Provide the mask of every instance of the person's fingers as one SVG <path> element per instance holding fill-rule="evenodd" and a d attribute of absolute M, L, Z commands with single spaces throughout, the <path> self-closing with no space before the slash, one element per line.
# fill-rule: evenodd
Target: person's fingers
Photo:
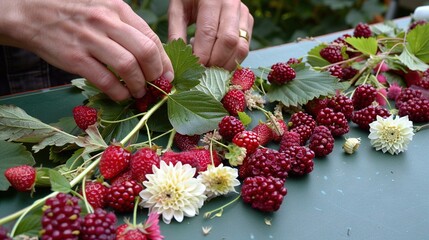
<path fill-rule="evenodd" d="M 239 33 L 239 22 L 242 21 L 240 15 L 241 15 L 241 11 L 240 7 L 241 3 L 240 1 L 226 1 L 222 6 L 219 25 L 217 36 L 210 59 L 208 63 L 209 66 L 224 66 L 229 60 L 229 59 L 234 58 L 235 49 L 240 42 L 238 31 Z M 246 20 L 242 20 L 247 22 L 247 16 Z M 247 23 L 246 26 L 247 29 Z"/>
<path fill-rule="evenodd" d="M 189 23 L 188 19 L 191 17 L 186 15 L 182 1 L 170 1 L 170 4 L 168 10 L 168 40 L 180 39 L 180 38 L 187 42 L 187 28 Z"/>
<path fill-rule="evenodd" d="M 196 29 L 194 42 L 193 47 L 194 53 L 199 59 L 201 64 L 207 65 L 211 56 L 213 47 L 216 40 L 218 30 L 219 22 L 219 18 L 221 10 L 220 4 L 216 1 L 204 1 L 204 5 L 198 6 L 198 15 L 196 21 Z"/>

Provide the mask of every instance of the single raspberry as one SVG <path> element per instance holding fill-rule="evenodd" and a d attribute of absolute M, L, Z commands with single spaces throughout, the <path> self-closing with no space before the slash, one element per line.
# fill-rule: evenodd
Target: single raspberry
<path fill-rule="evenodd" d="M 314 152 L 316 157 L 322 157 L 326 156 L 333 151 L 334 145 L 334 141 L 335 141 L 330 131 L 327 127 L 323 126 L 317 126 L 314 130 L 312 135 L 309 140 L 309 148 Z"/>
<path fill-rule="evenodd" d="M 314 126 L 313 128 L 307 125 L 300 125 L 290 130 L 290 132 L 295 132 L 299 134 L 300 136 L 300 145 L 305 145 L 308 140 L 312 134 L 314 129 Z"/>
<path fill-rule="evenodd" d="M 375 101 L 377 93 L 377 90 L 370 84 L 363 84 L 365 85 L 360 85 L 356 88 L 352 97 L 352 99 L 353 105 L 355 110 L 359 110 L 364 108 L 370 105 Z"/>
<path fill-rule="evenodd" d="M 263 176 L 267 177 L 272 176 L 280 179 L 285 181 L 288 175 L 288 171 L 290 170 L 290 161 L 285 154 L 276 150 L 268 148 L 258 148 L 254 153 L 249 155 L 245 160 L 246 163 L 242 166 L 248 169 L 242 169 L 243 172 L 241 177 L 246 178 L 246 177 Z"/>
<path fill-rule="evenodd" d="M 342 80 L 348 80 L 353 78 L 358 72 L 358 70 L 352 67 L 345 67 L 344 69 L 343 67 L 342 74 Z"/>
<path fill-rule="evenodd" d="M 413 121 L 414 123 L 421 122 L 428 122 L 429 120 L 429 100 L 425 99 L 414 98 L 402 103 L 398 110 L 398 115 L 400 116 L 404 116 L 408 115 L 409 120 Z"/>
<path fill-rule="evenodd" d="M 160 162 L 160 158 L 154 149 L 148 147 L 144 147 L 137 150 L 137 151 L 132 154 L 130 162 L 130 168 L 132 176 L 132 179 L 138 182 L 139 183 L 141 183 L 146 180 L 146 174 L 151 174 L 153 173 L 152 168 L 152 166 L 155 166 L 159 168 Z"/>
<path fill-rule="evenodd" d="M 250 154 L 256 151 L 260 144 L 259 143 L 259 138 L 257 134 L 255 132 L 251 131 L 245 130 L 235 135 L 232 141 L 237 146 L 246 148 L 247 154 Z"/>
<path fill-rule="evenodd" d="M 12 238 L 10 238 L 8 234 L 8 230 L 3 226 L 0 225 L 0 239 L 3 240 L 12 240 Z"/>
<path fill-rule="evenodd" d="M 331 63 L 335 63 L 340 62 L 344 60 L 342 53 L 342 47 L 337 45 L 330 45 L 320 50 L 320 56 L 326 60 Z"/>
<path fill-rule="evenodd" d="M 412 22 L 409 27 L 408 29 L 409 31 L 414 29 L 416 27 L 420 25 L 424 25 L 428 23 L 426 20 L 418 20 L 413 22 Z"/>
<path fill-rule="evenodd" d="M 113 185 L 121 183 L 125 181 L 133 180 L 131 170 L 129 169 L 123 172 L 111 179 L 110 180 L 110 184 Z"/>
<path fill-rule="evenodd" d="M 371 37 L 372 33 L 372 32 L 368 24 L 364 23 L 359 23 L 355 26 L 353 34 L 354 37 L 360 37 L 367 38 Z"/>
<path fill-rule="evenodd" d="M 91 125 L 95 124 L 97 121 L 97 110 L 94 108 L 88 106 L 82 105 L 78 105 L 80 106 L 75 106 L 72 111 L 73 112 L 73 116 L 76 124 L 80 129 L 85 130 Z"/>
<path fill-rule="evenodd" d="M 241 90 L 246 91 L 252 88 L 256 78 L 255 75 L 251 69 L 247 68 L 239 68 L 234 71 L 234 72 L 231 79 L 231 84 L 241 86 Z"/>
<path fill-rule="evenodd" d="M 283 119 L 276 119 L 276 122 L 269 121 L 267 124 L 272 130 L 273 132 L 273 141 L 276 142 L 280 142 L 284 133 L 288 131 L 288 127 L 286 123 Z"/>
<path fill-rule="evenodd" d="M 43 213 L 41 221 L 42 226 L 41 235 L 41 240 L 56 239 L 78 239 L 80 232 L 81 227 L 82 219 L 80 218 L 81 208 L 78 202 L 79 199 L 68 194 L 59 193 L 55 196 L 47 199 L 43 208 Z"/>
<path fill-rule="evenodd" d="M 27 165 L 18 165 L 20 166 L 16 166 L 8 168 L 4 173 L 4 175 L 11 185 L 12 187 L 18 191 L 23 192 L 32 190 L 35 184 L 36 178 L 36 170 L 34 167 Z"/>
<path fill-rule="evenodd" d="M 244 112 L 246 107 L 245 95 L 244 92 L 238 89 L 230 89 L 225 95 L 222 99 L 221 102 L 222 103 L 224 108 L 228 111 L 230 115 L 237 116 L 239 111 L 240 112 Z"/>
<path fill-rule="evenodd" d="M 143 189 L 142 185 L 133 180 L 126 181 L 111 186 L 106 196 L 107 205 L 117 212 L 130 212 L 133 210 L 135 202 L 135 198 L 139 196 L 139 194 Z"/>
<path fill-rule="evenodd" d="M 302 141 L 301 138 L 300 134 L 296 132 L 288 131 L 283 136 L 279 146 L 279 150 L 280 152 L 292 146 L 300 146 Z"/>
<path fill-rule="evenodd" d="M 212 151 L 212 153 L 206 149 L 190 149 L 192 150 L 179 152 L 168 151 L 164 153 L 160 158 L 168 164 L 170 162 L 174 165 L 179 162 L 183 164 L 188 164 L 195 168 L 196 168 L 196 176 L 200 172 L 207 170 L 208 165 L 213 163 L 217 167 L 221 162 L 221 161 L 216 151 Z M 213 156 L 213 161 L 211 160 Z"/>
<path fill-rule="evenodd" d="M 390 116 L 390 114 L 387 109 L 383 108 L 379 106 L 374 106 L 372 105 L 362 109 L 354 112 L 352 119 L 352 122 L 356 123 L 361 129 L 365 130 L 369 130 L 369 124 L 376 120 L 376 116 L 380 116 L 384 118 Z"/>
<path fill-rule="evenodd" d="M 422 93 L 421 91 L 417 89 L 407 88 L 403 88 L 401 92 L 395 100 L 395 105 L 398 110 L 400 108 L 402 103 L 406 102 L 409 100 L 413 99 L 417 99 L 422 98 Z"/>
<path fill-rule="evenodd" d="M 271 66 L 271 70 L 268 75 L 267 78 L 268 81 L 273 84 L 282 85 L 288 82 L 293 80 L 296 76 L 296 72 L 295 71 L 290 65 L 285 63 L 280 62 Z"/>
<path fill-rule="evenodd" d="M 184 135 L 176 132 L 173 139 L 173 144 L 178 148 L 183 151 L 186 151 L 194 148 L 198 146 L 198 143 L 200 139 L 200 135 L 194 134 L 196 135 Z"/>
<path fill-rule="evenodd" d="M 290 119 L 289 120 L 288 125 L 288 129 L 290 130 L 302 125 L 304 125 L 309 126 L 312 131 L 316 125 L 316 123 L 314 119 L 310 114 L 300 111 L 292 114 Z"/>
<path fill-rule="evenodd" d="M 153 85 L 148 84 L 147 88 L 147 92 L 151 92 L 151 95 L 156 99 L 155 101 L 159 100 L 161 98 L 166 94 L 170 93 L 173 86 L 167 79 L 162 76 L 155 80 L 156 81 L 151 82 Z"/>
<path fill-rule="evenodd" d="M 329 108 L 325 108 L 320 111 L 316 119 L 316 121 L 319 125 L 323 125 L 327 127 L 331 132 L 334 137 L 341 136 L 349 132 L 349 126 L 347 120 L 342 112 L 333 112 L 335 111 Z"/>
<path fill-rule="evenodd" d="M 218 125 L 219 134 L 227 141 L 230 142 L 236 134 L 245 130 L 245 127 L 241 121 L 237 118 L 233 116 L 226 116 L 222 118 Z"/>
<path fill-rule="evenodd" d="M 243 201 L 246 203 L 251 204 L 252 208 L 265 212 L 272 212 L 277 211 L 280 207 L 283 201 L 284 197 L 287 193 L 287 190 L 284 186 L 284 182 L 277 178 L 269 176 L 268 177 L 260 176 L 250 177 L 245 179 L 242 186 L 241 192 Z"/>
<path fill-rule="evenodd" d="M 95 209 L 99 208 L 103 208 L 106 206 L 106 202 L 105 197 L 107 195 L 108 189 L 103 183 L 96 181 L 95 182 L 91 181 L 87 181 L 85 184 L 85 193 L 88 203 Z"/>
<path fill-rule="evenodd" d="M 101 157 L 99 165 L 99 169 L 102 176 L 106 179 L 110 179 L 118 175 L 123 171 L 128 168 L 131 156 L 131 153 L 126 149 L 120 146 L 112 144 L 107 147 L 104 151 Z"/>
<path fill-rule="evenodd" d="M 416 85 L 423 88 L 427 90 L 429 90 L 429 69 L 427 69 L 427 70 L 423 72 L 422 77 L 414 84 Z"/>
<path fill-rule="evenodd" d="M 327 70 L 330 74 L 331 75 L 340 79 L 344 78 L 343 77 L 343 68 L 339 65 L 335 64 L 337 65 L 334 65 L 330 66 Z"/>
<path fill-rule="evenodd" d="M 312 150 L 307 147 L 303 146 L 291 146 L 290 148 L 283 150 L 283 151 L 290 160 L 290 171 L 287 173 L 291 176 L 301 176 L 309 173 L 313 171 L 314 166 L 314 162 L 313 160 L 315 156 L 315 154 Z"/>
<path fill-rule="evenodd" d="M 316 118 L 320 110 L 327 107 L 328 105 L 328 101 L 330 101 L 326 98 L 314 98 L 306 103 L 304 106 L 305 111 L 309 114 L 315 118 Z"/>
<path fill-rule="evenodd" d="M 344 46 L 348 46 L 349 44 L 344 40 L 350 37 L 353 37 L 349 34 L 343 34 L 343 35 L 334 40 L 333 43 L 336 43 Z"/>
<path fill-rule="evenodd" d="M 257 124 L 252 130 L 254 132 L 258 135 L 259 139 L 259 143 L 261 146 L 265 146 L 266 145 L 273 140 L 273 133 L 272 129 L 265 123 L 261 122 Z"/>
<path fill-rule="evenodd" d="M 409 70 L 404 73 L 399 73 L 400 75 L 403 74 L 403 78 L 407 87 L 410 87 L 417 84 L 420 80 L 422 76 L 422 72 L 417 70 Z"/>
<path fill-rule="evenodd" d="M 302 59 L 293 58 L 289 58 L 287 62 L 285 63 L 289 65 L 295 64 L 298 64 L 302 62 Z"/>
<path fill-rule="evenodd" d="M 143 97 L 136 99 L 135 100 L 135 106 L 136 108 L 140 113 L 147 112 L 152 105 L 156 102 L 156 99 L 151 92 L 147 92 Z"/>
<path fill-rule="evenodd" d="M 115 214 L 111 212 L 108 212 L 100 208 L 96 208 L 93 213 L 90 213 L 85 216 L 82 223 L 80 237 L 79 239 L 86 240 L 90 240 L 115 239 L 116 233 L 116 226 L 117 219 Z"/>
<path fill-rule="evenodd" d="M 348 97 L 342 94 L 337 94 L 337 95 L 329 99 L 328 102 L 327 107 L 331 108 L 332 109 L 336 112 L 342 112 L 348 121 L 349 120 L 350 120 L 353 114 L 354 108 L 352 100 Z"/>

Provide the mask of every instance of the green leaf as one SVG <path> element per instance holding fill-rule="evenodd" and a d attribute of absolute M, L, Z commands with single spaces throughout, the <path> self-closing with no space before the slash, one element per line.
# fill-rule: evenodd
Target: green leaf
<path fill-rule="evenodd" d="M 331 64 L 326 60 L 320 56 L 320 51 L 328 45 L 324 44 L 320 44 L 310 50 L 307 54 L 307 62 L 313 67 L 323 67 Z"/>
<path fill-rule="evenodd" d="M 244 112 L 238 112 L 238 116 L 240 120 L 243 124 L 243 125 L 247 126 L 248 125 L 252 122 L 252 118 L 247 114 Z"/>
<path fill-rule="evenodd" d="M 199 65 L 198 59 L 192 52 L 192 47 L 186 44 L 182 39 L 177 39 L 179 40 L 174 40 L 164 46 L 165 50 L 171 61 L 173 66 L 174 72 L 174 79 L 173 84 L 178 91 L 185 91 L 190 89 L 197 85 L 203 74 L 205 69 L 200 63 Z"/>
<path fill-rule="evenodd" d="M 150 130 L 156 132 L 165 132 L 170 130 L 173 128 L 168 118 L 167 109 L 167 104 L 163 104 L 160 108 L 155 111 L 150 118 L 149 118 L 147 123 Z"/>
<path fill-rule="evenodd" d="M 273 85 L 267 93 L 267 96 L 270 102 L 278 101 L 282 102 L 286 106 L 295 106 L 302 105 L 306 103 L 310 100 L 322 96 L 326 96 L 330 95 L 335 94 L 336 90 L 342 88 L 342 85 L 338 82 L 337 78 L 333 77 L 327 72 L 318 72 L 310 69 L 308 67 L 296 72 L 296 78 L 292 81 L 280 86 Z"/>
<path fill-rule="evenodd" d="M 34 143 L 39 143 L 33 146 L 33 150 L 37 152 L 47 146 L 62 146 L 68 143 L 76 143 L 78 138 L 49 125 L 44 123 L 37 119 L 28 115 L 25 111 L 18 107 L 9 105 L 0 105 L 0 140 L 4 140 Z"/>
<path fill-rule="evenodd" d="M 412 54 L 422 61 L 426 63 L 429 63 L 429 37 L 428 39 L 429 33 L 429 24 L 423 24 L 425 25 L 420 25 L 416 26 L 413 30 L 409 31 L 406 37 L 407 44 L 406 47 L 409 51 Z"/>
<path fill-rule="evenodd" d="M 21 165 L 28 165 L 33 166 L 35 163 L 34 157 L 32 156 L 31 152 L 27 151 L 26 147 L 19 143 L 13 143 L 4 141 L 0 141 L 0 154 L 1 158 L 0 163 L 0 191 L 6 191 L 10 185 L 7 179 L 5 178 L 4 173 L 8 168 Z"/>
<path fill-rule="evenodd" d="M 379 24 L 373 25 L 371 27 L 371 31 L 376 35 L 383 35 L 389 37 L 395 37 L 396 33 L 396 27 L 393 22 L 387 23 L 389 22 L 387 22 L 383 24 Z"/>
<path fill-rule="evenodd" d="M 90 98 L 92 96 L 102 93 L 100 90 L 91 83 L 84 78 L 79 78 L 71 80 L 71 84 L 82 90 L 83 90 L 82 93 L 86 98 Z"/>
<path fill-rule="evenodd" d="M 377 41 L 374 37 L 364 38 L 349 37 L 344 40 L 351 45 L 356 49 L 362 53 L 368 55 L 375 55 L 377 52 L 378 47 L 377 42 Z"/>
<path fill-rule="evenodd" d="M 168 99 L 168 115 L 172 125 L 177 132 L 187 135 L 202 134 L 215 129 L 222 118 L 229 113 L 223 108 L 222 104 L 211 96 L 199 91 L 188 91 L 186 92 L 181 92 L 170 95 Z"/>
<path fill-rule="evenodd" d="M 214 67 L 210 68 L 207 68 L 202 78 L 201 77 L 201 81 L 194 89 L 198 90 L 214 97 L 216 100 L 221 101 L 221 100 L 226 93 L 227 91 L 230 77 L 230 73 L 226 70 L 220 68 Z"/>
<path fill-rule="evenodd" d="M 49 172 L 51 184 L 51 188 L 53 192 L 54 191 L 65 193 L 69 193 L 71 190 L 71 186 L 68 180 L 56 170 L 50 169 Z"/>
<path fill-rule="evenodd" d="M 15 236 L 21 235 L 32 236 L 36 237 L 39 236 L 39 231 L 42 229 L 41 220 L 43 213 L 42 208 L 35 208 L 31 213 L 26 215 L 19 223 L 15 231 Z"/>
<path fill-rule="evenodd" d="M 65 166 L 69 169 L 71 170 L 75 169 L 82 164 L 83 164 L 84 160 L 82 156 L 83 156 L 84 149 L 83 148 L 79 148 L 81 149 L 76 150 L 72 155 L 66 162 Z"/>
<path fill-rule="evenodd" d="M 425 71 L 429 66 L 413 54 L 408 51 L 408 48 L 404 48 L 403 52 L 398 57 L 399 60 L 410 69 L 412 70 Z"/>

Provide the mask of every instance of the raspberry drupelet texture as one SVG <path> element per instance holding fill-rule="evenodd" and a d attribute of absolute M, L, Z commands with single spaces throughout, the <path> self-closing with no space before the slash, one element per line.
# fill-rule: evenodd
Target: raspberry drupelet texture
<path fill-rule="evenodd" d="M 219 122 L 218 127 L 219 133 L 225 140 L 230 142 L 236 134 L 245 130 L 245 127 L 241 121 L 237 118 L 233 116 L 226 116 L 222 118 L 223 119 Z"/>
<path fill-rule="evenodd" d="M 271 70 L 267 77 L 267 80 L 271 83 L 279 85 L 282 85 L 288 82 L 293 80 L 296 76 L 296 72 L 295 71 L 289 64 L 280 62 L 273 65 L 272 64 Z"/>
<path fill-rule="evenodd" d="M 332 65 L 332 66 L 327 69 L 327 70 L 331 75 L 340 79 L 344 78 L 343 77 L 343 68 L 339 65 Z"/>
<path fill-rule="evenodd" d="M 314 119 L 310 114 L 300 111 L 292 114 L 290 119 L 288 123 L 288 129 L 290 130 L 295 128 L 296 127 L 303 125 L 309 126 L 312 131 L 316 125 L 316 121 Z"/>
<path fill-rule="evenodd" d="M 354 37 L 360 37 L 367 38 L 371 37 L 372 33 L 372 32 L 368 24 L 364 23 L 360 23 L 355 26 L 353 34 Z"/>
<path fill-rule="evenodd" d="M 304 107 L 305 111 L 309 114 L 316 118 L 321 109 L 328 107 L 329 98 L 314 98 L 306 103 Z"/>
<path fill-rule="evenodd" d="M 328 102 L 327 107 L 331 108 L 332 109 L 336 112 L 342 112 L 348 121 L 349 120 L 350 120 L 353 114 L 354 108 L 352 100 L 348 97 L 342 94 L 337 94 L 337 95 L 329 99 Z"/>
<path fill-rule="evenodd" d="M 352 99 L 353 105 L 355 110 L 359 110 L 364 108 L 370 105 L 376 100 L 377 90 L 370 84 L 366 84 L 356 87 L 356 88 L 352 97 Z"/>
<path fill-rule="evenodd" d="M 272 212 L 277 211 L 280 207 L 283 201 L 284 197 L 287 193 L 287 190 L 284 186 L 284 182 L 277 178 L 269 176 L 268 177 L 260 176 L 250 177 L 245 179 L 243 183 L 241 191 L 242 195 L 242 198 L 245 203 L 251 204 L 252 208 L 265 212 Z"/>
<path fill-rule="evenodd" d="M 290 130 L 289 132 L 295 132 L 299 134 L 300 136 L 300 145 L 305 145 L 312 134 L 314 127 L 313 128 L 307 125 L 300 125 Z"/>
<path fill-rule="evenodd" d="M 320 125 L 326 126 L 331 132 L 334 137 L 341 136 L 349 132 L 349 126 L 347 120 L 342 112 L 335 112 L 330 108 L 323 108 L 319 113 L 316 119 L 317 124 Z"/>
<path fill-rule="evenodd" d="M 259 143 L 259 137 L 256 132 L 245 130 L 235 135 L 232 141 L 233 143 L 240 147 L 244 147 L 246 150 L 248 155 L 256 151 L 260 144 Z"/>
<path fill-rule="evenodd" d="M 302 141 L 301 138 L 300 134 L 296 132 L 288 131 L 283 136 L 279 146 L 279 150 L 280 152 L 292 146 L 300 146 Z"/>
<path fill-rule="evenodd" d="M 137 150 L 137 151 L 132 154 L 130 162 L 130 168 L 132 176 L 132 179 L 139 183 L 141 183 L 146 180 L 146 175 L 148 174 L 152 174 L 153 172 L 152 167 L 154 166 L 159 167 L 160 163 L 160 158 L 155 150 L 149 147 L 144 147 Z"/>
<path fill-rule="evenodd" d="M 428 122 L 429 120 L 429 100 L 425 99 L 418 98 L 414 98 L 402 103 L 399 108 L 398 115 L 400 116 L 404 116 L 408 115 L 409 119 L 415 123 L 420 123 Z"/>
<path fill-rule="evenodd" d="M 265 146 L 266 145 L 273 140 L 273 134 L 274 134 L 272 130 L 266 123 L 261 122 L 257 124 L 252 130 L 254 132 L 258 135 L 259 139 L 259 143 L 261 146 Z"/>
<path fill-rule="evenodd" d="M 83 105 L 79 105 L 79 106 L 74 107 L 72 111 L 73 112 L 73 116 L 76 124 L 80 129 L 85 130 L 91 125 L 95 124 L 97 121 L 97 110 L 94 108 L 87 106 Z"/>
<path fill-rule="evenodd" d="M 376 116 L 380 116 L 384 118 L 390 116 L 390 114 L 387 109 L 383 108 L 379 106 L 374 106 L 372 105 L 362 109 L 354 112 L 352 119 L 352 122 L 356 123 L 361 129 L 365 130 L 369 130 L 369 124 L 376 120 Z"/>
<path fill-rule="evenodd" d="M 230 89 L 225 95 L 222 99 L 221 102 L 222 103 L 224 108 L 228 111 L 230 115 L 237 116 L 239 111 L 240 112 L 244 112 L 246 107 L 246 104 L 245 95 L 243 91 L 238 89 Z"/>
<path fill-rule="evenodd" d="M 240 86 L 241 88 L 241 90 L 246 91 L 252 88 L 256 78 L 254 73 L 251 69 L 247 68 L 239 68 L 235 70 L 231 79 L 231 84 Z"/>
<path fill-rule="evenodd" d="M 85 192 L 88 203 L 95 209 L 99 208 L 103 208 L 106 206 L 106 202 L 105 197 L 107 195 L 108 189 L 103 183 L 95 181 L 94 182 L 90 181 L 87 181 L 85 185 Z"/>
<path fill-rule="evenodd" d="M 107 205 L 113 209 L 117 212 L 130 212 L 134 209 L 135 199 L 144 188 L 140 184 L 133 180 L 125 181 L 124 182 L 113 185 L 109 188 L 108 194 L 106 195 L 106 199 Z"/>
<path fill-rule="evenodd" d="M 331 63 L 335 63 L 340 62 L 344 60 L 342 53 L 342 47 L 337 45 L 329 45 L 321 50 L 320 53 L 321 57 Z"/>
<path fill-rule="evenodd" d="M 173 144 L 181 150 L 184 151 L 186 151 L 194 148 L 197 147 L 200 139 L 200 135 L 194 134 L 196 135 L 184 135 L 176 132 L 176 133 L 173 139 Z"/>
<path fill-rule="evenodd" d="M 170 93 L 173 87 L 173 86 L 167 79 L 162 76 L 161 77 L 150 83 L 154 84 L 152 85 L 148 84 L 147 88 L 147 92 L 151 92 L 152 96 L 156 99 L 154 100 L 157 101 L 164 96 L 164 93 L 168 94 L 169 93 Z"/>
<path fill-rule="evenodd" d="M 418 99 L 422 98 L 422 91 L 421 91 L 417 89 L 407 88 L 403 88 L 401 92 L 397 97 L 395 100 L 395 105 L 398 109 L 401 107 L 402 103 L 406 102 L 409 100 L 414 99 Z"/>
<path fill-rule="evenodd" d="M 100 208 L 95 209 L 93 213 L 90 213 L 85 216 L 82 223 L 81 231 L 80 235 L 80 239 L 85 240 L 104 240 L 115 239 L 116 226 L 117 219 L 115 214 L 111 212 L 108 212 Z"/>
<path fill-rule="evenodd" d="M 313 160 L 315 156 L 315 154 L 312 150 L 307 147 L 303 146 L 293 146 L 289 148 L 284 150 L 283 151 L 290 160 L 290 164 L 291 164 L 289 173 L 289 176 L 302 176 L 307 174 L 313 171 L 314 166 L 314 162 Z"/>
<path fill-rule="evenodd" d="M 314 130 L 312 135 L 309 140 L 309 148 L 313 151 L 314 151 L 316 157 L 322 157 L 326 156 L 333 151 L 335 141 L 330 131 L 327 127 L 323 126 L 317 126 Z"/>

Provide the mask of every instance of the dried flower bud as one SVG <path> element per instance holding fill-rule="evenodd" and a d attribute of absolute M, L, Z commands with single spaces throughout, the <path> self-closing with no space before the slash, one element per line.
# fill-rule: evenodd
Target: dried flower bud
<path fill-rule="evenodd" d="M 361 140 L 360 138 L 347 138 L 344 144 L 343 145 L 343 150 L 348 154 L 352 154 L 359 148 Z"/>

